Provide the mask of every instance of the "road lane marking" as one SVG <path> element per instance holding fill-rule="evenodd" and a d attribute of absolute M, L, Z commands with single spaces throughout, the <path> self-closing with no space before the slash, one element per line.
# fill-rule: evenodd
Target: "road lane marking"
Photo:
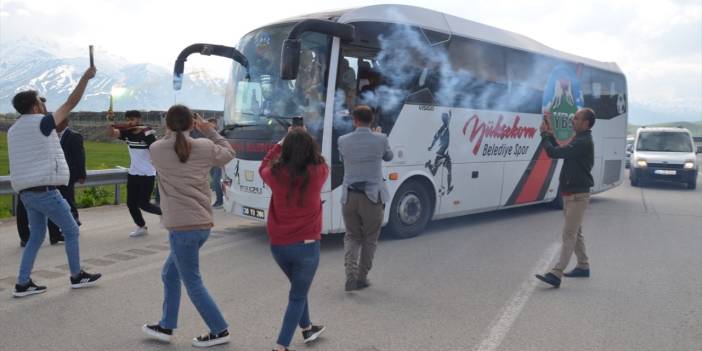
<path fill-rule="evenodd" d="M 533 293 L 539 281 L 533 275 L 538 273 L 542 273 L 546 271 L 555 257 L 561 244 L 555 241 L 544 253 L 541 257 L 519 289 L 503 307 L 500 312 L 499 317 L 495 319 L 489 328 L 485 338 L 482 341 L 474 350 L 479 351 L 493 351 L 497 350 Z"/>

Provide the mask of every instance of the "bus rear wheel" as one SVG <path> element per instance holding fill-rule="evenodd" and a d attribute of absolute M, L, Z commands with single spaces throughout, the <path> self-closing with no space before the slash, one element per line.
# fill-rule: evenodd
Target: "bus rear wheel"
<path fill-rule="evenodd" d="M 387 229 L 394 237 L 401 239 L 414 237 L 421 233 L 426 227 L 431 217 L 432 209 L 432 202 L 427 188 L 417 181 L 413 180 L 409 180 L 400 187 L 397 192 L 390 208 L 389 219 Z"/>

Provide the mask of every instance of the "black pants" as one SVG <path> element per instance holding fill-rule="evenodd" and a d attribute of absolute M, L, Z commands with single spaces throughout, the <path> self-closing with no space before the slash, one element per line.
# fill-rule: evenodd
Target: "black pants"
<path fill-rule="evenodd" d="M 150 176 L 128 175 L 127 188 L 127 205 L 131 215 L 136 225 L 140 227 L 146 226 L 140 210 L 150 213 L 158 215 L 162 214 L 160 207 L 154 205 L 149 201 L 154 188 L 155 176 Z"/>
<path fill-rule="evenodd" d="M 26 242 L 29 240 L 30 234 L 26 210 L 23 203 L 18 196 L 18 201 L 16 211 L 16 220 L 18 233 L 21 241 Z M 75 183 L 71 183 L 67 186 L 58 186 L 57 188 L 64 199 L 66 199 L 71 209 L 71 213 L 78 224 L 80 225 L 79 217 L 76 205 L 75 204 Z M 48 225 L 50 241 L 55 242 L 62 238 L 60 228 L 48 219 Z"/>

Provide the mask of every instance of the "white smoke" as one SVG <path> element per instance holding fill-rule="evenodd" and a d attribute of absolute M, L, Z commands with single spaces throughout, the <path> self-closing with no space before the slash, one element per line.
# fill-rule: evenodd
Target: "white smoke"
<path fill-rule="evenodd" d="M 410 94 L 428 88 L 433 94 L 435 104 L 442 106 L 460 106 L 478 109 L 486 109 L 519 111 L 528 106 L 531 112 L 539 113 L 543 91 L 549 71 L 554 66 L 555 61 L 548 59 L 541 60 L 532 55 L 524 55 L 525 60 L 519 62 L 523 69 L 519 72 L 505 72 L 503 68 L 508 66 L 503 63 L 508 58 L 501 54 L 496 58 L 493 52 L 481 52 L 485 45 L 474 45 L 460 46 L 467 52 L 460 52 L 455 45 L 451 47 L 453 61 L 449 57 L 449 49 L 445 42 L 432 44 L 423 31 L 411 26 L 399 24 L 393 26 L 391 32 L 379 37 L 380 51 L 376 57 L 376 64 L 372 69 L 381 75 L 381 85 L 373 90 L 365 92 L 358 97 L 358 103 L 366 104 L 386 112 L 395 111 L 402 106 Z M 388 17 L 396 23 L 408 23 L 396 13 L 388 13 Z M 337 107 L 341 107 L 345 101 L 337 99 Z M 337 96 L 344 96 L 342 90 L 337 90 Z M 388 114 L 396 118 L 397 113 Z M 513 82 L 512 75 L 518 82 Z M 458 40 L 454 36 L 451 41 Z M 492 62 L 498 58 L 499 62 Z"/>

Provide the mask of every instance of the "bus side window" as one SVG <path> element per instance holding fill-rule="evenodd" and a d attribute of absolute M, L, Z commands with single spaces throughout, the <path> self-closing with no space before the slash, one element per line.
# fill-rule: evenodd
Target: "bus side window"
<path fill-rule="evenodd" d="M 595 111 L 598 119 L 611 119 L 623 113 L 627 112 L 627 97 L 626 82 L 623 75 L 602 70 L 590 67 L 584 67 L 584 75 L 588 77 L 588 82 L 583 82 L 584 88 L 583 90 L 585 106 L 593 108 Z"/>
<path fill-rule="evenodd" d="M 442 103 L 450 103 L 462 107 L 485 109 L 495 109 L 501 107 L 508 92 L 508 84 L 506 70 L 504 49 L 494 45 L 481 42 L 471 39 L 456 37 L 451 39 L 448 49 L 449 58 L 454 72 L 457 77 L 455 85 L 448 96 L 441 96 Z"/>
<path fill-rule="evenodd" d="M 509 97 L 506 101 L 505 109 L 509 111 L 540 114 L 542 111 L 543 90 L 550 72 L 557 64 L 555 60 L 538 55 L 514 49 L 507 49 L 506 56 L 507 72 Z"/>

